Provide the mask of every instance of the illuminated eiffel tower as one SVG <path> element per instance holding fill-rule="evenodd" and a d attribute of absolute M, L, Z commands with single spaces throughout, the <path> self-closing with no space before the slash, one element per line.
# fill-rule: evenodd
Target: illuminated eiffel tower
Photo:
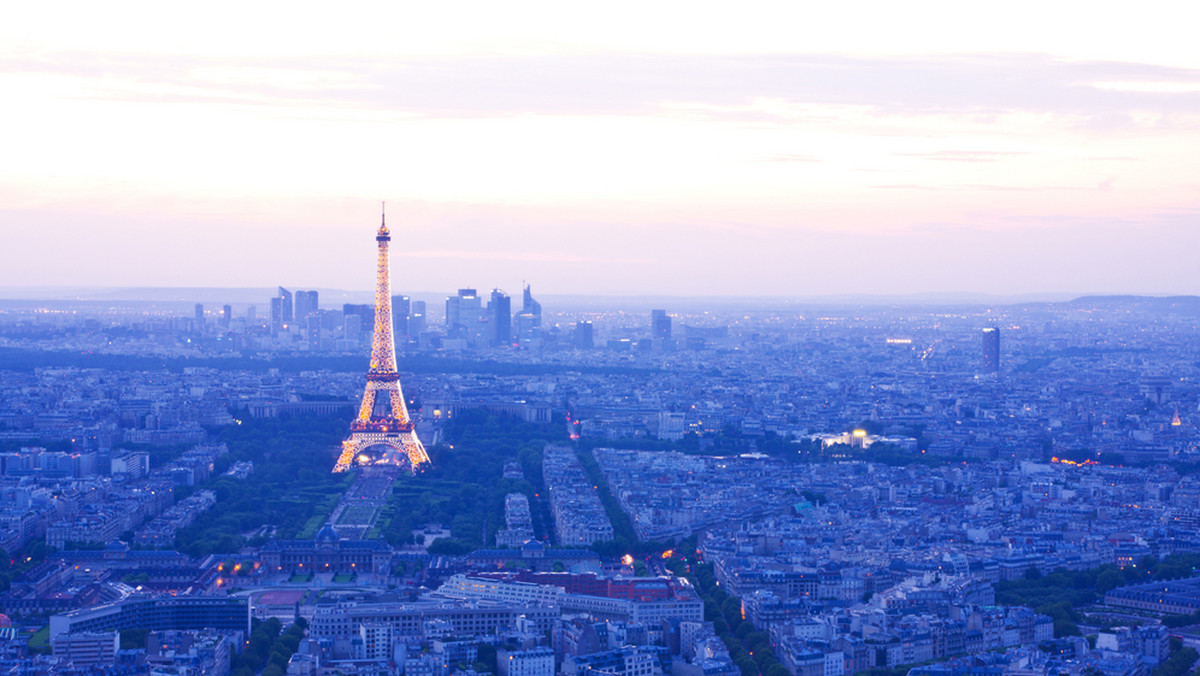
<path fill-rule="evenodd" d="M 333 472 L 344 472 L 353 464 L 409 466 L 415 472 L 420 465 L 430 462 L 428 454 L 416 434 L 404 400 L 396 367 L 391 300 L 389 250 L 390 235 L 384 217 L 377 233 L 378 255 L 374 332 L 370 365 L 364 394 L 358 415 L 351 425 L 351 434 L 343 443 L 342 451 Z"/>

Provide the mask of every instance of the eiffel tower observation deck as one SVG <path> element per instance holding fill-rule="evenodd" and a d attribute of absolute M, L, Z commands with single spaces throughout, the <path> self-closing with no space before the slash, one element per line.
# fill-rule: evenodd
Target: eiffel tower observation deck
<path fill-rule="evenodd" d="M 417 436 L 405 402 L 397 371 L 393 331 L 390 278 L 389 245 L 391 239 L 384 215 L 376 235 L 378 250 L 375 319 L 370 365 L 366 378 L 365 392 L 356 418 L 351 424 L 351 434 L 343 443 L 342 451 L 333 471 L 342 473 L 354 465 L 385 465 L 409 467 L 414 473 L 420 465 L 431 462 L 427 452 Z"/>

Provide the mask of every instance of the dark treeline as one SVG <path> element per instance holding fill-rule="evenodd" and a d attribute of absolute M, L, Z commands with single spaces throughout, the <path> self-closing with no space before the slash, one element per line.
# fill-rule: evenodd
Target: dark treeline
<path fill-rule="evenodd" d="M 53 553 L 55 549 L 46 545 L 45 540 L 35 540 L 16 552 L 8 552 L 0 547 L 0 593 L 7 592 L 10 588 L 12 580 L 45 561 L 46 557 Z"/>
<path fill-rule="evenodd" d="M 263 620 L 254 617 L 252 629 L 245 648 L 241 653 L 233 656 L 232 665 L 232 676 L 252 676 L 257 673 L 267 676 L 281 676 L 286 673 L 289 660 L 297 649 L 307 627 L 307 623 L 302 617 L 281 633 L 282 624 L 276 617 Z"/>
<path fill-rule="evenodd" d="M 591 448 L 585 445 L 577 449 L 576 454 L 591 483 L 597 487 L 598 496 L 613 527 L 614 540 L 594 543 L 589 548 L 601 555 L 614 557 L 632 554 L 637 556 L 654 555 L 671 548 L 674 544 L 673 540 L 665 542 L 644 542 L 637 539 L 629 517 L 620 506 L 595 458 Z M 645 565 L 635 561 L 635 570 L 640 570 L 639 566 Z"/>
<path fill-rule="evenodd" d="M 318 370 L 345 372 L 365 372 L 369 365 L 368 356 L 332 356 L 314 355 L 263 357 L 252 356 L 224 357 L 167 358 L 64 351 L 44 351 L 19 348 L 0 348 L 0 370 L 25 371 L 48 367 L 97 368 L 118 371 L 162 371 L 181 372 L 186 367 L 197 367 L 231 371 L 263 371 L 274 369 L 289 373 Z M 425 355 L 397 357 L 398 371 L 416 373 L 464 373 L 506 375 L 539 375 L 569 372 L 609 375 L 622 375 L 653 372 L 657 369 L 617 366 L 600 366 L 508 363 L 489 360 L 468 360 Z"/>
<path fill-rule="evenodd" d="M 646 437 L 626 438 L 615 441 L 599 439 L 582 439 L 578 446 L 589 451 L 595 448 L 608 447 L 648 451 L 674 451 L 692 455 L 736 455 L 746 453 L 760 453 L 792 463 L 814 464 L 845 461 L 866 461 L 901 467 L 915 464 L 933 466 L 977 461 L 960 457 L 939 456 L 917 451 L 910 451 L 891 444 L 877 443 L 866 449 L 853 448 L 844 444 L 837 444 L 826 447 L 818 440 L 805 439 L 795 440 L 769 431 L 760 436 L 745 435 L 731 427 L 722 431 L 699 434 L 691 431 L 676 441 Z"/>
<path fill-rule="evenodd" d="M 741 602 L 737 597 L 730 595 L 717 584 L 712 564 L 702 564 L 695 555 L 696 539 L 692 537 L 682 541 L 665 564 L 675 574 L 689 579 L 704 602 L 704 621 L 711 621 L 718 636 L 729 651 L 732 660 L 744 676 L 790 676 L 790 672 L 779 661 L 771 646 L 769 633 L 757 630 L 749 621 L 744 619 Z"/>
<path fill-rule="evenodd" d="M 996 602 L 1002 605 L 1025 605 L 1053 618 L 1056 637 L 1081 635 L 1077 624 L 1083 619 L 1078 607 L 1098 601 L 1108 592 L 1119 587 L 1159 580 L 1167 580 L 1193 576 L 1200 565 L 1200 554 L 1172 554 L 1160 560 L 1152 556 L 1143 557 L 1136 565 L 1120 568 L 1111 564 L 1080 571 L 1057 570 L 1044 576 L 1034 568 L 1029 569 L 1023 579 L 1003 581 L 997 585 Z M 1163 620 L 1169 627 L 1200 622 L 1200 612 L 1195 617 L 1185 616 Z"/>
<path fill-rule="evenodd" d="M 1178 650 L 1152 672 L 1150 676 L 1182 676 L 1188 672 L 1197 659 L 1200 659 L 1200 654 L 1193 648 L 1189 647 Z"/>
<path fill-rule="evenodd" d="M 413 530 L 432 522 L 449 528 L 452 538 L 438 540 L 429 550 L 436 554 L 463 554 L 478 548 L 492 546 L 492 538 L 503 525 L 505 495 L 509 493 L 524 493 L 529 500 L 535 533 L 539 537 L 547 537 L 550 524 L 542 499 L 542 449 L 549 442 L 566 442 L 565 425 L 529 423 L 514 417 L 474 409 L 463 411 L 446 423 L 445 443 L 429 448 L 431 465 L 416 477 L 400 479 L 395 486 L 389 522 L 383 527 L 383 536 L 393 545 L 413 542 Z M 511 459 L 520 462 L 526 479 L 505 479 L 502 466 Z"/>
<path fill-rule="evenodd" d="M 335 504 L 353 475 L 331 473 L 342 439 L 347 435 L 347 422 L 342 415 L 257 419 L 249 418 L 221 430 L 213 441 L 227 444 L 230 452 L 214 467 L 214 478 L 199 487 L 216 492 L 217 503 L 195 523 L 177 534 L 176 545 L 179 550 L 192 556 L 237 552 L 248 540 L 243 534 L 270 524 L 278 528 L 277 536 L 286 539 L 296 537 L 311 518 L 324 516 Z M 255 472 L 246 480 L 219 475 L 236 461 L 253 461 Z M 188 491 L 177 491 L 181 499 Z"/>

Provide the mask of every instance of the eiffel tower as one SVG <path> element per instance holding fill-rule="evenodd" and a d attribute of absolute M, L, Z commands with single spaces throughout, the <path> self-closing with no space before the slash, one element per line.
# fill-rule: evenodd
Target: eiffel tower
<path fill-rule="evenodd" d="M 416 434 L 404 400 L 396 367 L 391 300 L 389 250 L 390 234 L 383 215 L 376 237 L 378 248 L 375 319 L 371 358 L 364 395 L 357 417 L 351 424 L 351 434 L 343 443 L 342 451 L 333 471 L 342 472 L 354 465 L 396 465 L 409 467 L 415 472 L 420 465 L 430 462 L 429 456 Z"/>

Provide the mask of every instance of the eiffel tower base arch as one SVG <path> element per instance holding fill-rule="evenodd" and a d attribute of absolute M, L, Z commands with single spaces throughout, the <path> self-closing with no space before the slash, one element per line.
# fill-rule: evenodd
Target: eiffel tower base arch
<path fill-rule="evenodd" d="M 343 472 L 356 465 L 388 465 L 408 468 L 414 473 L 424 464 L 429 463 L 429 457 L 414 431 L 405 432 L 355 432 L 343 442 L 341 453 L 333 472 Z"/>

